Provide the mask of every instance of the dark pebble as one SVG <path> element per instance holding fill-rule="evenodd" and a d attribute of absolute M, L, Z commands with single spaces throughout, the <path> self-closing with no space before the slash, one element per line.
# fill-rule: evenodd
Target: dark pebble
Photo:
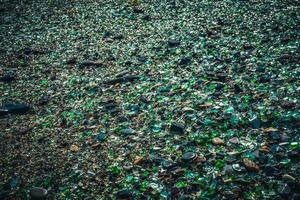
<path fill-rule="evenodd" d="M 0 107 L 0 117 L 1 115 L 12 114 L 23 114 L 27 113 L 30 109 L 30 106 L 25 104 L 6 104 Z"/>
<path fill-rule="evenodd" d="M 40 187 L 34 187 L 36 188 L 32 188 L 29 193 L 30 196 L 32 200 L 42 200 L 46 199 L 46 197 L 48 193 L 49 192 L 45 189 Z"/>
<path fill-rule="evenodd" d="M 184 132 L 184 125 L 180 123 L 173 123 L 170 128 L 170 132 L 172 133 L 179 134 L 183 134 Z"/>
<path fill-rule="evenodd" d="M 269 176 L 274 176 L 279 174 L 277 173 L 281 172 L 276 168 L 272 166 L 265 166 L 264 170 L 266 175 Z"/>
<path fill-rule="evenodd" d="M 191 59 L 187 57 L 183 57 L 185 58 L 181 58 L 178 63 L 179 65 L 183 66 L 187 65 L 191 63 Z"/>
<path fill-rule="evenodd" d="M 261 66 L 259 66 L 256 68 L 256 72 L 264 72 L 265 70 L 265 68 Z"/>
<path fill-rule="evenodd" d="M 219 91 L 225 86 L 222 84 L 217 84 L 215 88 L 218 92 Z"/>
<path fill-rule="evenodd" d="M 50 96 L 46 95 L 42 96 L 38 101 L 38 105 L 45 105 L 49 102 L 50 98 Z"/>
<path fill-rule="evenodd" d="M 112 34 L 112 33 L 108 31 L 105 31 L 103 34 L 103 38 L 107 38 L 113 35 Z"/>
<path fill-rule="evenodd" d="M 234 84 L 234 92 L 237 94 L 243 91 L 243 90 L 238 84 Z"/>
<path fill-rule="evenodd" d="M 300 193 L 296 193 L 294 194 L 292 199 L 295 200 L 300 200 Z"/>
<path fill-rule="evenodd" d="M 287 109 L 291 109 L 295 107 L 296 107 L 296 103 L 295 103 L 291 101 L 285 101 L 287 102 L 283 102 L 281 105 L 282 108 Z"/>
<path fill-rule="evenodd" d="M 251 126 L 252 128 L 257 129 L 261 127 L 261 122 L 259 118 L 256 117 L 250 120 Z"/>
<path fill-rule="evenodd" d="M 66 64 L 70 65 L 78 63 L 77 62 L 77 58 L 75 57 L 74 57 L 70 58 L 70 59 L 66 61 Z"/>
<path fill-rule="evenodd" d="M 152 20 L 151 19 L 150 15 L 146 15 L 142 17 L 142 20 L 148 21 Z"/>
<path fill-rule="evenodd" d="M 283 142 L 288 142 L 290 139 L 290 137 L 286 135 L 281 135 L 280 137 L 280 141 Z"/>
<path fill-rule="evenodd" d="M 80 68 L 90 67 L 92 66 L 99 67 L 103 65 L 103 63 L 98 61 L 86 60 L 82 61 L 78 66 Z"/>
<path fill-rule="evenodd" d="M 188 153 L 184 153 L 182 156 L 182 158 L 181 158 L 183 162 L 187 162 L 191 161 L 196 158 L 197 154 L 196 156 L 196 153 L 190 152 L 186 152 Z"/>
<path fill-rule="evenodd" d="M 130 128 L 125 128 L 127 129 L 123 129 L 120 131 L 122 135 L 127 136 L 135 134 L 135 130 L 134 130 Z"/>
<path fill-rule="evenodd" d="M 176 166 L 176 163 L 170 160 L 163 160 L 162 163 L 162 167 L 166 169 L 170 169 Z"/>
<path fill-rule="evenodd" d="M 124 38 L 125 37 L 121 34 L 117 34 L 119 35 L 115 35 L 113 38 L 113 39 L 118 40 L 120 40 Z"/>
<path fill-rule="evenodd" d="M 143 13 L 145 12 L 141 9 L 136 7 L 134 7 L 133 10 L 133 12 L 138 14 Z"/>
<path fill-rule="evenodd" d="M 121 200 L 125 199 L 123 200 L 131 199 L 132 195 L 131 194 L 128 190 L 121 190 L 123 191 L 119 191 L 116 195 L 116 198 Z"/>
<path fill-rule="evenodd" d="M 0 82 L 8 83 L 13 81 L 14 79 L 15 81 L 15 75 L 16 77 L 15 73 L 11 72 L 10 72 L 6 74 L 5 74 L 0 77 Z"/>
<path fill-rule="evenodd" d="M 291 151 L 289 152 L 288 153 L 288 157 L 291 159 L 295 159 L 299 158 L 299 154 L 300 155 L 298 151 Z"/>
<path fill-rule="evenodd" d="M 132 82 L 135 80 L 139 79 L 139 77 L 138 76 L 130 75 L 128 76 L 126 76 L 114 79 L 108 80 L 103 82 L 104 84 L 108 84 L 111 85 L 119 83 Z"/>
<path fill-rule="evenodd" d="M 280 133 L 277 131 L 273 131 L 269 133 L 269 137 L 273 140 L 279 140 L 281 137 Z"/>
<path fill-rule="evenodd" d="M 120 123 L 129 121 L 129 119 L 127 117 L 123 116 L 119 116 L 117 119 L 118 122 Z"/>
<path fill-rule="evenodd" d="M 282 196 L 287 197 L 291 194 L 291 189 L 288 184 L 283 184 L 279 186 L 279 192 Z"/>
<path fill-rule="evenodd" d="M 175 47 L 180 45 L 180 41 L 179 40 L 175 40 L 171 39 L 172 40 L 168 40 L 168 46 L 171 47 Z"/>
<path fill-rule="evenodd" d="M 102 133 L 98 133 L 100 134 L 96 135 L 96 138 L 95 138 L 97 141 L 104 142 L 106 138 L 106 134 Z"/>

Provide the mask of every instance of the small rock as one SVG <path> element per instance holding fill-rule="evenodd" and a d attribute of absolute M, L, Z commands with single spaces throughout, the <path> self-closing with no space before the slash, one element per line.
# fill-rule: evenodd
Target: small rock
<path fill-rule="evenodd" d="M 123 191 L 119 191 L 116 195 L 116 199 L 123 200 L 131 199 L 132 195 L 131 194 L 128 190 L 121 190 Z"/>
<path fill-rule="evenodd" d="M 77 58 L 75 57 L 74 57 L 70 58 L 70 59 L 66 61 L 66 64 L 70 65 L 78 63 L 77 62 Z"/>
<path fill-rule="evenodd" d="M 281 184 L 279 187 L 278 191 L 282 196 L 287 197 L 289 196 L 292 191 L 288 184 Z"/>
<path fill-rule="evenodd" d="M 257 129 L 261 127 L 261 122 L 259 118 L 255 117 L 254 118 L 250 120 L 250 121 L 252 128 Z"/>
<path fill-rule="evenodd" d="M 112 101 L 108 101 L 110 102 L 107 102 L 104 106 L 105 111 L 108 112 L 112 114 L 112 113 L 116 113 L 117 111 L 118 104 Z"/>
<path fill-rule="evenodd" d="M 172 133 L 179 134 L 183 134 L 184 132 L 184 124 L 180 123 L 173 123 L 170 128 L 170 132 Z"/>
<path fill-rule="evenodd" d="M 176 167 L 176 163 L 170 160 L 163 160 L 162 163 L 162 167 L 166 169 L 170 169 L 174 167 L 175 165 Z"/>
<path fill-rule="evenodd" d="M 29 194 L 32 200 L 42 200 L 46 199 L 48 192 L 46 189 L 40 187 L 36 187 L 31 189 L 30 188 Z"/>
<path fill-rule="evenodd" d="M 10 103 L 12 104 L 6 104 L 0 107 L 0 117 L 1 115 L 12 114 L 23 114 L 27 113 L 30 109 L 30 106 L 25 104 L 16 104 Z"/>
<path fill-rule="evenodd" d="M 87 173 L 88 176 L 91 177 L 95 177 L 97 175 L 92 171 L 88 170 Z"/>
<path fill-rule="evenodd" d="M 49 102 L 50 98 L 50 96 L 46 95 L 43 96 L 39 99 L 37 104 L 40 105 L 45 105 Z"/>
<path fill-rule="evenodd" d="M 260 73 L 265 71 L 265 68 L 262 66 L 258 66 L 255 71 Z"/>
<path fill-rule="evenodd" d="M 70 151 L 75 152 L 79 151 L 79 147 L 77 145 L 73 144 L 72 146 L 71 144 Z"/>
<path fill-rule="evenodd" d="M 283 142 L 288 142 L 291 138 L 288 136 L 284 134 L 282 134 L 280 138 L 280 141 Z"/>
<path fill-rule="evenodd" d="M 235 144 L 239 144 L 239 139 L 236 137 L 232 137 L 234 138 L 230 138 L 229 141 L 231 143 Z"/>
<path fill-rule="evenodd" d="M 168 46 L 171 47 L 175 47 L 180 45 L 180 41 L 179 40 L 171 39 L 172 40 L 168 40 Z"/>
<path fill-rule="evenodd" d="M 234 85 L 234 92 L 237 94 L 244 91 L 243 90 L 240 86 L 241 85 L 235 84 Z"/>
<path fill-rule="evenodd" d="M 103 38 L 107 38 L 113 35 L 112 34 L 110 31 L 105 31 L 103 34 Z"/>
<path fill-rule="evenodd" d="M 223 145 L 224 144 L 224 140 L 220 139 L 222 138 L 216 137 L 212 139 L 212 143 L 215 145 Z"/>
<path fill-rule="evenodd" d="M 187 113 L 191 113 L 195 111 L 193 108 L 189 107 L 184 107 L 182 110 L 182 112 Z"/>
<path fill-rule="evenodd" d="M 114 36 L 113 39 L 118 40 L 120 40 L 124 38 L 125 37 L 121 34 L 118 34 Z"/>
<path fill-rule="evenodd" d="M 296 107 L 296 103 L 291 101 L 285 101 L 287 102 L 283 102 L 281 105 L 282 108 L 287 109 L 291 109 L 295 107 Z"/>
<path fill-rule="evenodd" d="M 78 66 L 80 68 L 82 68 L 94 66 L 98 67 L 103 66 L 103 63 L 100 61 L 85 60 L 81 62 Z"/>
<path fill-rule="evenodd" d="M 269 136 L 272 140 L 280 140 L 281 136 L 279 133 L 280 132 L 271 132 L 270 131 Z"/>
<path fill-rule="evenodd" d="M 280 171 L 276 168 L 272 166 L 268 166 L 270 165 L 266 166 L 265 166 L 264 170 L 266 175 L 269 176 L 273 176 L 278 174 L 279 172 Z"/>
<path fill-rule="evenodd" d="M 149 21 L 151 20 L 151 16 L 149 15 L 144 15 L 142 18 L 142 20 Z"/>
<path fill-rule="evenodd" d="M 300 193 L 295 193 L 293 196 L 292 200 L 300 200 Z"/>
<path fill-rule="evenodd" d="M 127 136 L 135 134 L 135 130 L 134 130 L 130 128 L 125 128 L 127 129 L 122 129 L 120 132 L 122 135 Z"/>
<path fill-rule="evenodd" d="M 100 134 L 96 135 L 96 138 L 95 138 L 97 141 L 104 142 L 106 138 L 106 134 L 102 133 L 98 133 Z"/>
<path fill-rule="evenodd" d="M 14 81 L 16 76 L 14 72 L 10 72 L 6 74 L 5 74 L 0 77 L 0 82 L 8 83 L 13 81 L 13 79 Z"/>
<path fill-rule="evenodd" d="M 284 174 L 282 177 L 283 181 L 290 183 L 295 183 L 296 181 L 296 179 L 292 176 L 288 174 Z"/>
<path fill-rule="evenodd" d="M 219 83 L 218 83 L 215 88 L 217 91 L 220 91 L 223 87 L 224 89 L 224 85 Z"/>
<path fill-rule="evenodd" d="M 249 159 L 247 158 L 243 158 L 243 162 L 246 168 L 251 171 L 259 171 L 260 170 L 259 166 Z"/>
<path fill-rule="evenodd" d="M 127 75 L 129 76 L 126 76 L 114 79 L 109 80 L 102 82 L 105 84 L 113 85 L 114 84 L 120 83 L 133 82 L 135 80 L 139 79 L 139 76 L 131 75 Z"/>
<path fill-rule="evenodd" d="M 241 167 L 240 164 L 236 163 L 237 164 L 232 164 L 232 168 L 236 171 L 241 172 L 244 168 Z"/>
<path fill-rule="evenodd" d="M 185 153 L 183 154 L 181 159 L 183 160 L 181 161 L 187 162 L 191 161 L 197 157 L 196 153 L 190 152 Z"/>
<path fill-rule="evenodd" d="M 232 174 L 233 173 L 233 169 L 232 165 L 225 164 L 227 165 L 224 166 L 224 170 L 223 168 L 225 174 Z"/>
<path fill-rule="evenodd" d="M 181 58 L 178 63 L 179 65 L 183 66 L 184 65 L 188 65 L 191 61 L 191 59 L 187 57 L 183 57 L 185 58 Z"/>
<path fill-rule="evenodd" d="M 143 159 L 143 157 L 141 156 L 137 156 L 135 159 L 134 157 L 133 164 L 136 165 L 140 164 Z"/>
<path fill-rule="evenodd" d="M 141 9 L 137 7 L 134 7 L 133 10 L 134 13 L 139 13 L 137 14 L 143 13 L 145 12 Z"/>

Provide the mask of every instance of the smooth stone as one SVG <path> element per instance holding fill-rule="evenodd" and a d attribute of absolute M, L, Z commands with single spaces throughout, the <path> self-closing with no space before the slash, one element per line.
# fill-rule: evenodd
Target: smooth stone
<path fill-rule="evenodd" d="M 256 117 L 250 120 L 250 121 L 252 128 L 257 129 L 261 127 L 261 122 L 259 118 Z"/>
<path fill-rule="evenodd" d="M 142 17 L 142 20 L 149 21 L 151 20 L 151 16 L 150 15 L 146 15 Z"/>
<path fill-rule="evenodd" d="M 121 132 L 121 134 L 126 136 L 135 134 L 135 130 L 134 130 L 130 128 L 125 128 L 127 129 L 123 129 L 119 132 Z"/>
<path fill-rule="evenodd" d="M 80 68 L 88 67 L 93 66 L 94 66 L 98 67 L 103 65 L 104 64 L 100 61 L 85 60 L 81 62 L 78 66 Z"/>
<path fill-rule="evenodd" d="M 73 57 L 69 59 L 66 61 L 66 64 L 70 65 L 78 63 L 77 62 L 77 58 L 75 57 Z"/>
<path fill-rule="evenodd" d="M 224 173 L 227 174 L 232 174 L 234 171 L 232 165 L 230 165 L 226 164 L 224 167 Z"/>
<path fill-rule="evenodd" d="M 0 107 L 0 117 L 1 115 L 10 114 L 23 114 L 27 113 L 30 109 L 30 106 L 25 104 L 6 104 Z"/>
<path fill-rule="evenodd" d="M 224 144 L 224 140 L 220 139 L 222 138 L 216 137 L 212 139 L 212 143 L 215 145 L 223 145 Z"/>
<path fill-rule="evenodd" d="M 29 194 L 32 200 L 42 200 L 46 199 L 46 197 L 48 193 L 49 192 L 45 189 L 40 187 L 34 187 L 36 188 L 32 188 L 29 192 Z"/>
<path fill-rule="evenodd" d="M 290 137 L 286 135 L 282 134 L 284 135 L 281 135 L 280 140 L 282 142 L 288 142 L 290 139 Z"/>
<path fill-rule="evenodd" d="M 106 140 L 106 134 L 102 133 L 98 133 L 100 134 L 96 135 L 96 138 L 94 138 L 98 141 L 103 142 Z"/>
<path fill-rule="evenodd" d="M 180 45 L 180 41 L 179 40 L 171 39 L 172 40 L 168 40 L 168 46 L 171 47 L 175 47 Z"/>
<path fill-rule="evenodd" d="M 170 128 L 170 132 L 172 133 L 179 134 L 183 134 L 184 132 L 184 124 L 178 123 L 173 123 Z"/>
<path fill-rule="evenodd" d="M 191 113 L 195 111 L 193 108 L 189 107 L 184 107 L 182 110 L 182 112 L 187 113 Z"/>
<path fill-rule="evenodd" d="M 282 177 L 283 181 L 290 183 L 295 183 L 296 181 L 296 179 L 292 176 L 288 174 L 284 174 Z"/>
<path fill-rule="evenodd" d="M 266 175 L 269 176 L 273 176 L 278 174 L 279 172 L 280 171 L 276 168 L 272 166 L 265 166 L 264 170 Z"/>
<path fill-rule="evenodd" d="M 235 144 L 239 144 L 239 139 L 236 137 L 232 137 L 234 138 L 230 138 L 229 141 L 230 143 Z"/>
<path fill-rule="evenodd" d="M 295 193 L 293 196 L 293 200 L 300 200 L 300 193 Z"/>
<path fill-rule="evenodd" d="M 291 190 L 291 189 L 288 184 L 282 184 L 281 186 L 280 184 L 278 191 L 281 195 L 285 196 L 289 196 L 292 191 Z"/>
<path fill-rule="evenodd" d="M 182 161 L 187 162 L 191 161 L 197 157 L 196 153 L 192 152 L 187 152 L 183 154 L 182 157 Z"/>
<path fill-rule="evenodd" d="M 132 195 L 131 194 L 128 190 L 121 190 L 123 191 L 119 191 L 116 195 L 116 198 L 121 200 L 124 199 L 125 200 L 126 199 L 130 199 Z"/>
<path fill-rule="evenodd" d="M 237 94 L 243 92 L 243 90 L 238 84 L 234 84 L 234 92 Z"/>
<path fill-rule="evenodd" d="M 42 96 L 38 101 L 38 105 L 46 105 L 50 100 L 50 96 L 46 95 Z"/>
<path fill-rule="evenodd" d="M 223 90 L 221 89 L 224 88 L 224 85 L 222 84 L 217 84 L 215 88 L 217 91 Z"/>
<path fill-rule="evenodd" d="M 163 160 L 162 163 L 162 167 L 166 169 L 170 169 L 176 166 L 176 163 L 170 160 Z"/>
<path fill-rule="evenodd" d="M 6 74 L 5 74 L 0 77 L 0 82 L 8 83 L 13 81 L 14 79 L 15 81 L 15 73 L 11 72 L 10 72 Z"/>
<path fill-rule="evenodd" d="M 120 40 L 124 38 L 125 37 L 121 34 L 118 34 L 114 36 L 113 39 Z"/>
<path fill-rule="evenodd" d="M 181 58 L 178 63 L 179 65 L 183 66 L 184 65 L 188 65 L 191 61 L 191 59 L 187 57 L 183 57 L 185 58 Z"/>
<path fill-rule="evenodd" d="M 108 31 L 105 31 L 103 34 L 103 38 L 107 38 L 113 35 L 112 34 L 112 33 Z"/>

